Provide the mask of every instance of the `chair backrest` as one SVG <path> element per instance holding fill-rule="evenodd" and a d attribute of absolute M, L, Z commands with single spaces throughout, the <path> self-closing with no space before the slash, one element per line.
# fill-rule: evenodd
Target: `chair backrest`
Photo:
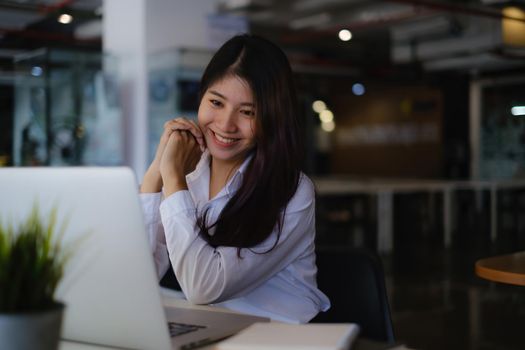
<path fill-rule="evenodd" d="M 330 298 L 332 306 L 330 310 L 320 314 L 311 322 L 351 322 L 359 324 L 361 328 L 361 335 L 366 338 L 389 343 L 395 342 L 388 298 L 386 291 L 384 275 L 381 262 L 378 256 L 363 249 L 347 248 L 343 249 L 317 249 L 317 258 L 318 274 L 317 279 L 319 288 Z"/>

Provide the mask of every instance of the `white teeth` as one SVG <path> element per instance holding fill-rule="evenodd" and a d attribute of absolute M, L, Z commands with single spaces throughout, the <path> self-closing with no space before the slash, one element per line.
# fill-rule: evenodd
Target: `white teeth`
<path fill-rule="evenodd" d="M 232 143 L 236 141 L 238 139 L 226 138 L 219 135 L 220 134 L 215 133 L 215 137 L 221 142 L 226 143 Z"/>

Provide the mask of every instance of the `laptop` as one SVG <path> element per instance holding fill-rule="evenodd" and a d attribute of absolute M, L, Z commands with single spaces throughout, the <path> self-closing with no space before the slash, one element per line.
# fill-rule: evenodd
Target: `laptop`
<path fill-rule="evenodd" d="M 132 171 L 126 167 L 70 167 L 66 168 L 50 167 L 0 168 L 0 221 L 15 223 L 23 221 L 37 202 L 41 216 L 47 215 L 54 206 L 57 211 L 57 227 L 68 221 L 62 242 L 72 248 L 71 258 L 68 262 L 64 276 L 57 290 L 56 298 L 66 304 L 62 333 L 62 339 L 92 344 L 137 349 L 184 349 L 202 345 L 227 337 L 256 322 L 269 321 L 265 318 L 234 313 L 163 306 L 152 254 L 147 239 L 138 194 L 138 186 Z M 171 337 L 169 329 L 178 335 Z"/>

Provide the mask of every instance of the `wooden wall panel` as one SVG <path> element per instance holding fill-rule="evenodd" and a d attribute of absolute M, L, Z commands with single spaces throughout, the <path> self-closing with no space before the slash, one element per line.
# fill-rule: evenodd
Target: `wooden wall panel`
<path fill-rule="evenodd" d="M 355 96 L 350 93 L 340 94 L 333 97 L 331 108 L 335 114 L 336 128 L 332 135 L 332 172 L 336 174 L 347 174 L 363 176 L 388 177 L 436 178 L 442 176 L 442 98 L 439 90 L 425 87 L 381 88 L 368 87 L 368 92 L 362 96 Z"/>

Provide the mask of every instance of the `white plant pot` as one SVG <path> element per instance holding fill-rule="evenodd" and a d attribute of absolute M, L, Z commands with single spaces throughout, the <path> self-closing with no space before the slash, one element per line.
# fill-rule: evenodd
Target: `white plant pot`
<path fill-rule="evenodd" d="M 0 349 L 21 350 L 33 349 L 36 350 L 57 350 L 60 338 L 63 312 L 64 312 L 64 305 L 58 302 L 56 306 L 48 310 L 35 312 L 13 313 L 0 313 Z"/>

